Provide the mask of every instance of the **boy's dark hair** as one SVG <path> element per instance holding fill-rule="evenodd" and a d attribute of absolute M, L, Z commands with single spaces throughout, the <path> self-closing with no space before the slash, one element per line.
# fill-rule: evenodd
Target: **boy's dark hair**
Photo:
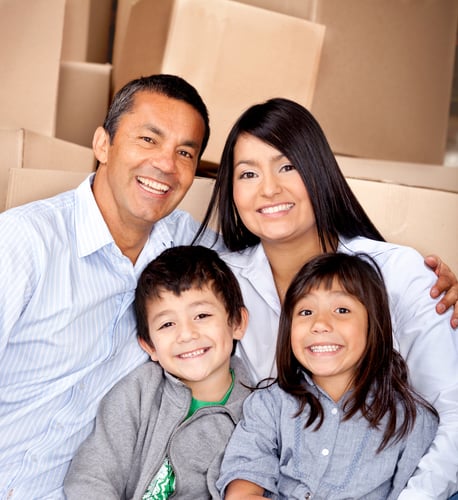
<path fill-rule="evenodd" d="M 229 325 L 239 325 L 242 320 L 243 297 L 236 277 L 227 265 L 218 255 L 215 251 L 205 247 L 196 245 L 197 246 L 178 246 L 166 250 L 155 259 L 149 263 L 140 276 L 135 294 L 135 308 L 137 320 L 137 336 L 152 346 L 148 328 L 147 311 L 148 301 L 159 298 L 164 291 L 171 292 L 178 296 L 184 292 L 194 288 L 201 289 L 208 287 L 220 298 L 226 309 Z"/>
<path fill-rule="evenodd" d="M 201 97 L 195 88 L 181 77 L 174 75 L 162 74 L 150 75 L 152 76 L 143 77 L 130 81 L 119 90 L 114 96 L 104 122 L 103 127 L 108 134 L 111 144 L 113 142 L 121 116 L 131 110 L 134 104 L 134 98 L 137 93 L 142 92 L 158 93 L 167 97 L 183 101 L 193 107 L 201 116 L 204 122 L 205 130 L 201 148 L 199 152 L 200 159 L 207 145 L 210 133 L 209 118 L 207 109 Z"/>
<path fill-rule="evenodd" d="M 234 151 L 237 140 L 244 134 L 249 134 L 272 146 L 279 151 L 294 165 L 301 177 L 310 199 L 312 205 L 321 246 L 323 251 L 336 251 L 339 236 L 348 238 L 363 236 L 373 239 L 383 241 L 382 236 L 371 221 L 353 193 L 339 167 L 322 129 L 311 113 L 300 104 L 285 98 L 273 98 L 265 102 L 252 106 L 241 115 L 232 128 L 227 137 L 218 169 L 214 188 L 207 211 L 195 240 L 200 236 L 213 218 L 227 248 L 232 251 L 239 251 L 255 245 L 259 242 L 259 237 L 250 232 L 241 219 L 235 206 L 233 195 Z"/>
<path fill-rule="evenodd" d="M 305 427 L 311 425 L 319 417 L 316 429 L 320 427 L 324 416 L 322 407 L 318 399 L 307 390 L 303 380 L 302 371 L 309 373 L 297 360 L 293 353 L 291 345 L 291 328 L 294 308 L 298 301 L 311 290 L 321 286 L 331 288 L 333 280 L 337 280 L 343 289 L 363 304 L 367 311 L 368 319 L 367 345 L 355 373 L 352 390 L 347 396 L 344 406 L 345 414 L 344 419 L 350 419 L 359 410 L 375 429 L 387 413 L 388 415 L 387 425 L 379 451 L 386 447 L 391 439 L 398 441 L 411 431 L 416 417 L 416 403 L 420 403 L 438 416 L 434 408 L 413 391 L 408 382 L 408 368 L 403 358 L 393 347 L 392 328 L 388 297 L 381 273 L 375 261 L 366 255 L 348 255 L 340 253 L 327 253 L 316 257 L 303 266 L 292 282 L 286 294 L 280 319 L 276 356 L 279 387 L 297 398 L 300 404 L 298 415 L 309 405 L 310 414 Z M 399 401 L 403 407 L 405 415 L 399 415 L 396 406 Z"/>

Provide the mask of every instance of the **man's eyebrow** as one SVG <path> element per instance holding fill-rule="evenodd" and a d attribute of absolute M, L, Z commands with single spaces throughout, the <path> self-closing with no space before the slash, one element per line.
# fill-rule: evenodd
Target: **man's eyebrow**
<path fill-rule="evenodd" d="M 148 124 L 144 125 L 144 129 L 145 128 L 154 134 L 158 135 L 160 137 L 164 137 L 164 133 L 161 129 L 154 125 L 150 124 Z M 181 146 L 185 146 L 193 148 L 197 150 L 199 150 L 201 146 L 202 145 L 197 142 L 192 140 L 184 140 Z"/>

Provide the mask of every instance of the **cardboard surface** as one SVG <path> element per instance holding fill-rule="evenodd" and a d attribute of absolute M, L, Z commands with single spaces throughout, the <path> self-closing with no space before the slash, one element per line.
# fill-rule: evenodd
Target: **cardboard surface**
<path fill-rule="evenodd" d="M 38 169 L 12 168 L 9 172 L 9 178 L 6 202 L 6 209 L 10 208 L 33 201 L 50 197 L 62 192 L 75 188 L 87 177 L 88 173 L 86 172 Z"/>
<path fill-rule="evenodd" d="M 64 19 L 65 0 L 0 0 L 0 67 L 2 71 L 0 81 L 0 128 L 24 128 L 48 135 L 54 135 L 60 60 Z"/>
<path fill-rule="evenodd" d="M 209 109 L 211 129 L 210 141 L 202 159 L 212 163 L 218 163 L 226 136 L 230 128 L 241 112 L 254 103 L 279 95 L 296 100 L 309 107 L 312 101 L 325 31 L 323 26 L 290 16 L 225 0 L 120 0 L 118 5 L 113 60 L 113 82 L 115 90 L 133 78 L 154 73 L 169 73 L 181 75 L 198 89 Z"/>
<path fill-rule="evenodd" d="M 66 0 L 65 15 L 61 60 L 76 61 L 99 63 L 104 63 L 108 62 L 109 50 L 111 17 L 113 4 L 113 0 Z"/>
<path fill-rule="evenodd" d="M 56 130 L 55 137 L 87 147 L 92 147 L 92 141 L 95 130 L 98 126 L 102 125 L 109 105 L 111 65 L 81 62 L 63 61 L 61 65 L 56 123 Z"/>
<path fill-rule="evenodd" d="M 248 4 L 252 4 L 318 22 L 326 26 L 326 34 L 312 111 L 322 126 L 335 152 L 340 154 L 398 161 L 440 164 L 444 161 L 455 52 L 458 11 L 458 2 L 454 0 L 344 0 L 236 0 Z"/>
<path fill-rule="evenodd" d="M 63 171 L 82 171 L 89 173 L 95 169 L 95 161 L 92 149 L 87 148 L 51 137 L 20 129 L 14 130 L 0 130 L 0 211 L 4 210 L 6 201 L 9 173 L 10 169 L 53 169 Z M 42 188 L 31 183 L 30 190 Z"/>

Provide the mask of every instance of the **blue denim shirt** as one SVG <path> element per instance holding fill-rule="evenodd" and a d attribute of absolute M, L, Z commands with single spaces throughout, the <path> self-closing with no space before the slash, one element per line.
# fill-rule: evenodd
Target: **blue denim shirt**
<path fill-rule="evenodd" d="M 324 410 L 324 420 L 319 430 L 314 431 L 314 426 L 303 428 L 309 413 L 307 408 L 297 417 L 293 417 L 298 409 L 297 400 L 279 388 L 276 384 L 266 389 L 257 390 L 245 400 L 243 418 L 238 425 L 227 447 L 217 485 L 222 493 L 231 480 L 244 479 L 255 483 L 264 488 L 269 498 L 326 500 L 363 498 L 376 500 L 397 498 L 433 439 L 437 428 L 437 419 L 429 412 L 420 406 L 413 431 L 398 443 L 392 443 L 380 453 L 376 451 L 382 439 L 385 419 L 379 429 L 371 428 L 367 420 L 359 414 L 349 420 L 343 421 L 342 400 L 337 404 L 307 378 L 312 392 L 319 398 Z M 404 417 L 399 407 L 399 422 Z"/>

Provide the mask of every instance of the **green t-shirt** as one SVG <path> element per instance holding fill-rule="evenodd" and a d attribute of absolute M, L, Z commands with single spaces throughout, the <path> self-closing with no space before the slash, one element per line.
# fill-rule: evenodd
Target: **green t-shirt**
<path fill-rule="evenodd" d="M 175 475 L 168 457 L 166 457 L 160 469 L 151 482 L 147 490 L 141 500 L 166 500 L 175 490 Z M 234 373 L 232 369 L 230 369 L 232 380 L 231 384 L 228 390 L 221 400 L 217 402 L 212 402 L 202 401 L 192 398 L 189 410 L 186 419 L 190 418 L 199 408 L 210 406 L 225 405 L 233 389 L 234 383 Z"/>

